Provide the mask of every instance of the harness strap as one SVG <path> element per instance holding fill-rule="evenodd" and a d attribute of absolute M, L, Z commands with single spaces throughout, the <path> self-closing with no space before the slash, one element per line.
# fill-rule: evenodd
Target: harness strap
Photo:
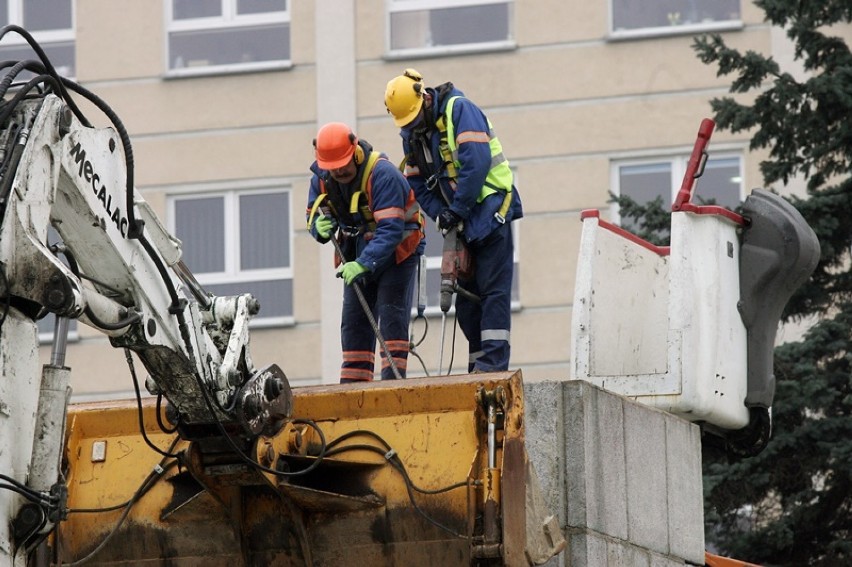
<path fill-rule="evenodd" d="M 319 209 L 323 200 L 327 197 L 327 193 L 323 192 L 316 198 L 310 212 L 309 217 L 307 221 L 307 226 L 308 230 L 310 230 L 317 212 Z"/>
<path fill-rule="evenodd" d="M 373 214 L 369 207 L 369 195 L 371 188 L 371 177 L 373 169 L 380 158 L 380 152 L 372 151 L 369 156 L 366 163 L 361 180 L 359 191 L 354 192 L 350 200 L 349 207 L 349 211 L 352 215 L 359 213 L 364 220 L 367 227 L 367 231 L 374 231 L 376 223 Z M 363 204 L 358 205 L 362 196 L 365 197 Z"/>

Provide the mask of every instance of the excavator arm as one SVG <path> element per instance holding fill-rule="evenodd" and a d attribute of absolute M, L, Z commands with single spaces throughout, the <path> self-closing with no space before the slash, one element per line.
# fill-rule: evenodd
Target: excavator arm
<path fill-rule="evenodd" d="M 0 230 L 0 368 L 3 378 L 0 394 L 0 436 L 7 451 L 0 451 L 0 513 L 13 520 L 0 526 L 0 556 L 19 561 L 64 515 L 65 492 L 59 470 L 70 370 L 64 364 L 64 323 L 74 318 L 109 336 L 112 345 L 136 354 L 148 373 L 147 390 L 166 400 L 168 420 L 184 440 L 234 435 L 242 440 L 277 433 L 290 413 L 291 393 L 283 372 L 275 365 L 256 370 L 248 349 L 248 322 L 260 307 L 250 294 L 216 298 L 204 292 L 181 261 L 180 242 L 167 233 L 143 198 L 133 188 L 131 143 L 120 121 L 104 102 L 79 85 L 57 76 L 47 62 L 27 61 L 7 65 L 0 86 Z M 52 312 L 60 323 L 51 363 L 39 370 L 37 320 Z M 106 112 L 114 127 L 92 128 L 69 94 L 70 88 Z M 34 78 L 13 87 L 13 80 L 25 74 Z M 47 243 L 51 227 L 62 241 Z M 9 25 L 0 34 L 17 31 L 28 38 L 25 31 Z"/>

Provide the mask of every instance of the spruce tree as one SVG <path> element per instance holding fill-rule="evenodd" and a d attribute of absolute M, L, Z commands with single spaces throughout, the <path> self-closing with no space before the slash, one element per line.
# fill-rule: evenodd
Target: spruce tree
<path fill-rule="evenodd" d="M 821 260 L 811 279 L 793 296 L 785 311 L 785 320 L 809 317 L 815 320 L 801 341 L 780 345 L 775 352 L 776 396 L 773 405 L 773 436 L 765 450 L 757 456 L 732 462 L 723 458 L 705 458 L 705 514 L 708 545 L 727 555 L 767 565 L 788 566 L 833 566 L 852 565 L 852 309 L 852 55 L 837 26 L 849 34 L 852 11 L 850 0 L 755 0 L 770 24 L 783 28 L 794 45 L 795 57 L 806 71 L 802 79 L 784 71 L 772 57 L 750 51 L 743 53 L 729 47 L 719 35 L 697 37 L 693 46 L 701 62 L 716 66 L 719 76 L 732 76 L 730 95 L 710 101 L 718 129 L 749 133 L 752 150 L 768 150 L 768 159 L 760 164 L 766 188 L 781 188 L 796 176 L 806 179 L 807 196 L 790 198 L 817 234 L 821 247 Z"/>

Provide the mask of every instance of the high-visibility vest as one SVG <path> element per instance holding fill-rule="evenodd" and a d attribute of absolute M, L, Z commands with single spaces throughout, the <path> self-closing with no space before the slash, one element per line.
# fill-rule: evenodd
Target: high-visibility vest
<path fill-rule="evenodd" d="M 490 120 L 486 119 L 488 123 L 488 134 L 491 157 L 491 167 L 476 202 L 482 202 L 485 198 L 494 193 L 501 192 L 505 195 L 503 203 L 498 213 L 503 220 L 511 204 L 513 183 L 513 175 L 508 161 L 503 152 L 501 143 L 494 133 Z M 458 170 L 461 166 L 458 157 L 458 141 L 455 135 L 455 126 L 452 121 L 452 111 L 455 101 L 461 96 L 453 96 L 448 101 L 444 113 L 436 122 L 436 126 L 440 134 L 439 148 L 450 179 L 455 182 Z"/>

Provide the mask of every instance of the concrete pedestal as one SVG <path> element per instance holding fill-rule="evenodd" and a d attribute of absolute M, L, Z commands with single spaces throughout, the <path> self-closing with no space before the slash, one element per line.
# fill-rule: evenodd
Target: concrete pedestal
<path fill-rule="evenodd" d="M 567 550 L 545 564 L 549 567 L 671 567 L 704 563 L 703 499 L 700 433 L 698 426 L 668 413 L 645 406 L 582 381 L 525 383 L 526 439 L 527 451 L 538 475 L 544 497 L 553 513 L 557 514 L 568 544 Z"/>

